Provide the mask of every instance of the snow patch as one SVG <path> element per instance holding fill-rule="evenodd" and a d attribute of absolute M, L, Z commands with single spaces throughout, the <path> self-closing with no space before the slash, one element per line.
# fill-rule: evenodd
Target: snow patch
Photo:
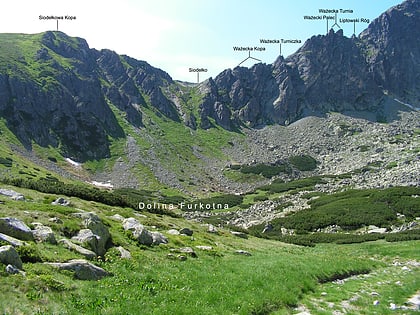
<path fill-rule="evenodd" d="M 394 99 L 395 101 L 399 103 L 408 107 L 413 110 L 419 111 L 420 109 L 419 107 L 416 107 L 412 105 L 401 101 L 395 98 Z"/>
<path fill-rule="evenodd" d="M 92 181 L 91 184 L 97 187 L 105 188 L 109 188 L 110 189 L 114 187 L 110 182 L 111 181 L 105 182 L 107 183 L 102 182 Z"/>
<path fill-rule="evenodd" d="M 81 167 L 82 164 L 73 160 L 69 158 L 65 158 L 66 161 L 70 164 L 75 167 Z"/>

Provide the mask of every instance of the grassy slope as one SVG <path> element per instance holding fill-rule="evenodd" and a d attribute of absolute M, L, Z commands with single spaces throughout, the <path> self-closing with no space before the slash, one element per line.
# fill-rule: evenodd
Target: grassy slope
<path fill-rule="evenodd" d="M 0 309 L 7 314 L 138 314 L 139 310 L 146 314 L 268 314 L 275 311 L 279 314 L 290 314 L 294 307 L 302 303 L 316 309 L 321 307 L 312 300 L 322 290 L 328 290 L 328 298 L 347 299 L 349 289 L 342 292 L 335 286 L 328 287 L 331 280 L 353 274 L 372 272 L 372 287 L 377 279 L 387 277 L 383 272 L 396 257 L 402 262 L 420 258 L 417 251 L 419 242 L 394 243 L 377 242 L 358 245 L 318 245 L 313 248 L 300 247 L 256 238 L 243 239 L 235 237 L 225 230 L 220 230 L 218 235 L 208 233 L 205 226 L 179 219 L 145 213 L 147 217 L 139 219 L 142 223 L 164 233 L 171 228 L 189 227 L 195 231 L 193 237 L 169 236 L 169 244 L 151 248 L 140 247 L 123 232 L 120 222 L 107 218 L 117 212 L 127 217 L 135 215 L 133 210 L 118 208 L 72 198 L 73 207 L 50 206 L 49 202 L 56 196 L 15 188 L 26 196 L 28 202 L 16 202 L 0 197 L 5 203 L 0 209 L 0 217 L 11 216 L 22 218 L 27 224 L 36 221 L 52 226 L 59 238 L 70 231 L 78 231 L 81 223 L 70 214 L 81 209 L 98 213 L 111 232 L 114 244 L 123 246 L 131 251 L 133 260 L 122 260 L 114 255 L 112 250 L 104 257 L 94 262 L 114 275 L 99 281 L 75 281 L 71 274 L 58 272 L 39 263 L 24 263 L 26 276 L 1 274 L 0 287 L 3 294 L 0 304 Z M 409 285 L 402 290 L 393 290 L 391 284 L 384 287 L 388 295 L 394 295 L 397 303 L 415 293 L 419 269 L 413 267 L 412 272 L 400 274 L 399 279 Z M 66 260 L 81 257 L 59 246 L 34 244 L 44 261 Z M 214 247 L 211 251 L 195 249 L 199 258 L 190 258 L 186 261 L 172 260 L 167 256 L 171 248 L 205 245 Z M 370 309 L 369 296 L 358 301 L 357 307 Z M 238 248 L 252 252 L 252 257 L 233 254 Z M 52 224 L 48 220 L 52 215 L 63 219 L 63 224 Z"/>

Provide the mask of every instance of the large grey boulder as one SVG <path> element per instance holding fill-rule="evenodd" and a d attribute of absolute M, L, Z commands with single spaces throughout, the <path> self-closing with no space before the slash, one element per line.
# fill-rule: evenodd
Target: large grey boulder
<path fill-rule="evenodd" d="M 82 224 L 85 229 L 89 229 L 96 238 L 96 242 L 91 236 L 89 236 L 90 240 L 89 242 L 92 250 L 98 255 L 104 255 L 106 251 L 106 246 L 111 236 L 108 229 L 101 220 L 95 213 L 91 212 L 84 213 L 79 213 L 73 214 L 82 219 Z M 88 232 L 81 230 L 82 234 L 86 237 L 88 237 Z M 82 242 L 86 242 L 83 239 Z"/>
<path fill-rule="evenodd" d="M 2 263 L 6 265 L 12 265 L 19 269 L 22 269 L 23 265 L 22 266 L 22 261 L 18 253 L 13 246 L 9 245 L 5 245 L 7 246 L 1 246 L 0 249 L 0 263 Z"/>
<path fill-rule="evenodd" d="M 32 241 L 34 238 L 31 229 L 22 221 L 16 218 L 4 217 L 6 218 L 0 218 L 0 233 L 2 233 L 16 238 L 21 240 Z"/>
<path fill-rule="evenodd" d="M 45 263 L 55 267 L 61 270 L 65 270 L 72 271 L 77 279 L 84 280 L 98 280 L 110 274 L 103 269 L 85 260 L 81 259 L 71 260 L 67 262 L 63 263 Z"/>
<path fill-rule="evenodd" d="M 124 230 L 129 231 L 131 231 L 133 236 L 140 244 L 150 246 L 153 244 L 153 237 L 152 233 L 147 230 L 139 221 L 134 218 L 128 218 L 123 221 L 123 226 Z"/>
<path fill-rule="evenodd" d="M 70 241 L 66 239 L 61 239 L 59 242 L 59 244 L 61 244 L 66 248 L 70 250 L 74 251 L 82 255 L 87 259 L 91 260 L 95 258 L 97 256 L 96 253 L 83 247 L 73 243 Z"/>
<path fill-rule="evenodd" d="M 34 230 L 32 231 L 35 241 L 40 242 L 46 242 L 52 244 L 57 244 L 57 239 L 56 241 L 55 235 L 52 229 L 51 228 L 40 223 L 35 222 L 31 224 L 34 226 Z"/>

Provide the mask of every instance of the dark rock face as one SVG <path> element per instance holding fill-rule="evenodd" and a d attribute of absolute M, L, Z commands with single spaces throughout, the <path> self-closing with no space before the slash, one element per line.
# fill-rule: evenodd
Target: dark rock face
<path fill-rule="evenodd" d="M 365 31 L 360 34 L 360 38 L 365 44 L 366 59 L 374 76 L 375 83 L 393 95 L 406 102 L 419 105 L 420 99 L 420 35 L 418 31 L 420 28 L 420 2 L 416 0 L 408 0 L 390 9 L 375 19 Z"/>
<path fill-rule="evenodd" d="M 402 101 L 420 104 L 420 58 L 419 33 L 413 30 L 420 29 L 420 2 L 413 0 L 408 0 L 402 4 L 390 9 L 371 23 L 367 29 L 358 37 L 346 38 L 341 30 L 336 32 L 332 30 L 326 35 L 314 36 L 306 41 L 298 51 L 285 59 L 281 56 L 271 65 L 257 64 L 249 69 L 240 67 L 222 72 L 213 80 L 208 80 L 202 90 L 206 94 L 200 107 L 202 128 L 209 128 L 208 117 L 213 118 L 218 124 L 227 129 L 231 129 L 236 124 L 245 124 L 251 127 L 273 123 L 286 124 L 310 113 L 324 113 L 330 111 L 376 111 L 388 93 Z"/>
<path fill-rule="evenodd" d="M 142 117 L 139 107 L 146 104 L 143 95 L 147 95 L 156 109 L 171 119 L 179 120 L 175 105 L 162 93 L 162 88 L 172 83 L 172 79 L 166 73 L 143 62 L 106 50 L 98 51 L 90 48 L 85 40 L 68 36 L 60 32 L 45 32 L 35 47 L 41 47 L 31 55 L 22 57 L 18 65 L 10 65 L 20 71 L 0 70 L 0 115 L 5 118 L 9 127 L 27 148 L 31 148 L 32 142 L 45 146 L 61 147 L 63 154 L 79 161 L 109 157 L 109 137 L 115 138 L 123 137 L 124 133 L 109 105 L 109 101 L 125 113 L 128 121 L 139 128 L 142 124 Z M 24 55 L 23 47 L 16 46 L 19 52 Z"/>

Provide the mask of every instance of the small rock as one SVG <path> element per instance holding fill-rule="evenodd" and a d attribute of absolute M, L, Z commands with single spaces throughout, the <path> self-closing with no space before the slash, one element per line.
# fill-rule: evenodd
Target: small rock
<path fill-rule="evenodd" d="M 131 259 L 131 253 L 127 250 L 122 247 L 122 246 L 118 246 L 120 247 L 117 247 L 117 249 L 120 253 L 121 256 L 120 257 L 124 259 Z"/>
<path fill-rule="evenodd" d="M 235 236 L 238 237 L 245 239 L 249 238 L 247 237 L 249 236 L 245 233 L 236 231 L 231 231 L 230 233 Z"/>
<path fill-rule="evenodd" d="M 67 200 L 62 197 L 60 197 L 58 198 L 50 204 L 52 204 L 52 205 L 69 206 L 71 205 L 71 202 Z"/>
<path fill-rule="evenodd" d="M 269 224 L 266 224 L 262 232 L 263 233 L 267 233 L 273 230 L 273 225 L 271 223 L 267 223 Z"/>
<path fill-rule="evenodd" d="M 197 247 L 195 248 L 202 250 L 209 251 L 213 249 L 212 246 L 199 245 L 194 247 Z"/>
<path fill-rule="evenodd" d="M 62 224 L 63 222 L 60 218 L 56 217 L 53 217 L 51 218 L 47 221 L 58 224 Z"/>
<path fill-rule="evenodd" d="M 235 253 L 236 254 L 248 256 L 252 256 L 253 255 L 249 252 L 244 250 L 236 250 Z"/>
<path fill-rule="evenodd" d="M 178 257 L 177 258 L 181 261 L 186 261 L 187 259 L 187 257 L 183 255 L 178 255 Z"/>
<path fill-rule="evenodd" d="M 9 245 L 5 245 L 7 246 L 1 246 L 0 249 L 0 263 L 2 263 L 6 265 L 12 265 L 18 268 L 18 269 L 22 269 L 23 266 L 22 261 L 18 253 L 13 246 Z"/>
<path fill-rule="evenodd" d="M 390 309 L 392 310 L 396 310 L 397 308 L 396 304 L 394 303 L 390 303 Z"/>
<path fill-rule="evenodd" d="M 211 224 L 208 225 L 208 230 L 206 230 L 210 233 L 218 233 L 218 231 L 216 227 L 215 227 Z"/>
<path fill-rule="evenodd" d="M 409 267 L 405 266 L 404 266 L 400 269 L 403 271 L 411 271 Z"/>
<path fill-rule="evenodd" d="M 180 233 L 181 234 L 189 236 L 192 236 L 193 235 L 193 231 L 191 229 L 187 228 L 184 228 L 179 231 Z"/>
<path fill-rule="evenodd" d="M 167 258 L 170 259 L 175 259 L 176 257 L 174 254 L 170 253 L 168 255 L 167 253 Z"/>
<path fill-rule="evenodd" d="M 6 272 L 10 274 L 19 274 L 20 272 L 20 270 L 14 266 L 9 264 L 9 265 L 6 266 Z"/>
<path fill-rule="evenodd" d="M 168 242 L 168 240 L 162 233 L 158 232 L 151 232 L 152 237 L 153 241 L 153 245 L 167 244 Z"/>
<path fill-rule="evenodd" d="M 190 247 L 185 247 L 183 248 L 179 248 L 178 252 L 189 254 L 191 257 L 196 258 L 198 257 L 194 250 Z"/>
<path fill-rule="evenodd" d="M 374 291 L 369 294 L 372 296 L 379 296 L 380 294 Z"/>
<path fill-rule="evenodd" d="M 328 294 L 325 292 L 323 292 L 322 291 L 321 296 L 326 296 Z"/>
<path fill-rule="evenodd" d="M 380 303 L 379 300 L 375 300 L 373 303 L 374 306 L 380 305 L 378 304 Z"/>
<path fill-rule="evenodd" d="M 174 229 L 171 229 L 167 231 L 168 234 L 173 235 L 180 235 L 180 232 L 178 230 Z"/>

